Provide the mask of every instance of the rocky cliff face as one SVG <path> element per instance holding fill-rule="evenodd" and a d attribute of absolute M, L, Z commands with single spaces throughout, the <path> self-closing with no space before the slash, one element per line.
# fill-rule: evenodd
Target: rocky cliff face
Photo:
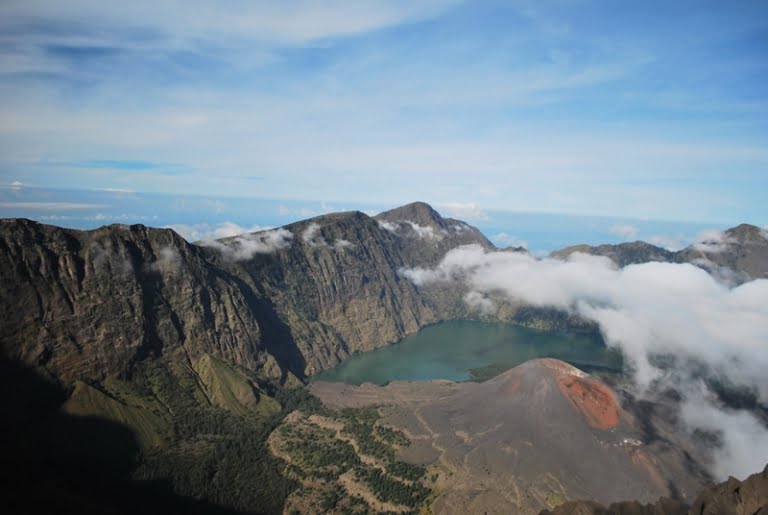
<path fill-rule="evenodd" d="M 444 219 L 426 204 L 418 203 L 381 214 L 375 219 L 358 212 L 336 213 L 293 224 L 281 229 L 202 245 L 190 245 L 171 230 L 114 224 L 91 232 L 63 229 L 24 220 L 2 220 L 0 227 L 0 320 L 3 329 L 2 354 L 42 368 L 65 381 L 75 379 L 100 380 L 108 376 L 130 377 L 133 365 L 147 358 L 161 357 L 184 361 L 193 369 L 206 353 L 279 381 L 306 376 L 333 365 L 354 352 L 368 350 L 397 340 L 427 324 L 452 316 L 398 273 L 401 268 L 434 264 L 458 244 L 473 243 L 493 247 L 477 230 L 457 220 Z"/>
<path fill-rule="evenodd" d="M 438 321 L 441 317 L 408 280 L 398 275 L 398 270 L 410 264 L 399 248 L 401 237 L 381 227 L 375 220 L 360 212 L 327 215 L 286 226 L 285 230 L 295 235 L 290 246 L 270 254 L 259 254 L 252 259 L 222 265 L 233 274 L 242 278 L 245 285 L 267 304 L 274 316 L 272 321 L 264 324 L 269 337 L 280 341 L 293 349 L 290 354 L 279 356 L 297 375 L 310 374 L 334 365 L 354 352 L 365 351 L 395 341 L 429 323 Z M 415 251 L 412 260 L 420 257 Z"/>
<path fill-rule="evenodd" d="M 394 235 L 397 251 L 410 266 L 434 267 L 448 251 L 461 245 L 477 243 L 486 249 L 494 249 L 493 244 L 477 229 L 459 220 L 441 217 L 429 204 L 417 202 L 379 214 L 375 218 L 381 227 Z"/>
<path fill-rule="evenodd" d="M 3 220 L 0 226 L 0 322 L 3 328 L 2 354 L 32 365 L 41 366 L 63 380 L 78 378 L 99 379 L 109 375 L 129 376 L 133 364 L 146 358 L 163 356 L 190 362 L 206 353 L 273 375 L 279 374 L 278 365 L 265 345 L 255 306 L 233 276 L 207 262 L 200 249 L 187 243 L 172 231 L 141 226 L 115 225 L 88 232 L 61 229 L 24 220 Z"/>
<path fill-rule="evenodd" d="M 768 232 L 755 226 L 747 224 L 743 224 L 727 230 L 711 239 L 690 246 L 675 254 L 675 261 L 691 263 L 700 267 L 731 284 L 739 284 L 753 279 L 768 278 Z"/>

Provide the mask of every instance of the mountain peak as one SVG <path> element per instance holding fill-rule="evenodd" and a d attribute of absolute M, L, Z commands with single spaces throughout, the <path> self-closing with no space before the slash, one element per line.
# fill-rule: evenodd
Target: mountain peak
<path fill-rule="evenodd" d="M 741 242 L 758 240 L 763 239 L 768 239 L 766 230 L 760 228 L 754 225 L 744 223 L 724 231 L 728 236 Z"/>
<path fill-rule="evenodd" d="M 405 221 L 415 223 L 421 226 L 443 228 L 447 225 L 445 219 L 433 208 L 428 203 L 418 201 L 390 210 L 381 213 L 375 216 L 376 219 L 392 222 Z"/>

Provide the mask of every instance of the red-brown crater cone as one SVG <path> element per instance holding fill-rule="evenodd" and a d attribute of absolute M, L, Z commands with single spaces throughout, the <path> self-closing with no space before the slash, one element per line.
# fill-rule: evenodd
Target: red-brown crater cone
<path fill-rule="evenodd" d="M 615 393 L 605 384 L 591 377 L 574 367 L 558 360 L 546 359 L 545 364 L 554 374 L 561 392 L 582 415 L 591 427 L 604 430 L 617 427 L 620 416 L 620 410 Z"/>
<path fill-rule="evenodd" d="M 619 421 L 619 408 L 614 394 L 611 389 L 604 384 L 592 378 L 582 378 L 574 376 L 559 376 L 557 380 L 562 393 L 582 414 L 591 427 L 602 429 L 616 428 Z"/>

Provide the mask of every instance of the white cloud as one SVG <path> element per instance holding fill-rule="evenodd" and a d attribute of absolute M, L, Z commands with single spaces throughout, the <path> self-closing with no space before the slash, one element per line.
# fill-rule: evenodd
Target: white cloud
<path fill-rule="evenodd" d="M 84 210 L 109 208 L 109 205 L 84 203 L 64 202 L 0 202 L 0 208 L 7 209 L 16 209 L 23 210 L 23 209 L 44 211 L 59 210 Z"/>
<path fill-rule="evenodd" d="M 312 222 L 302 231 L 301 237 L 302 241 L 313 247 L 326 245 L 325 241 L 320 233 L 321 228 L 319 224 Z"/>
<path fill-rule="evenodd" d="M 715 253 L 722 252 L 728 248 L 731 243 L 733 243 L 726 233 L 716 229 L 701 231 L 697 237 L 697 243 L 694 244 L 694 248 L 703 252 Z"/>
<path fill-rule="evenodd" d="M 682 249 L 688 245 L 689 241 L 684 235 L 679 234 L 675 236 L 665 235 L 653 235 L 646 239 L 648 243 L 661 247 L 671 251 L 677 251 Z"/>
<path fill-rule="evenodd" d="M 496 307 L 492 300 L 483 294 L 476 291 L 469 291 L 463 298 L 464 302 L 470 307 L 485 315 L 493 315 L 496 311 Z"/>
<path fill-rule="evenodd" d="M 713 431 L 719 436 L 722 444 L 714 450 L 714 476 L 720 478 L 726 478 L 732 475 L 740 478 L 744 478 L 762 469 L 765 465 L 766 456 L 765 451 L 768 447 L 768 432 L 764 426 L 752 416 L 744 412 L 716 408 L 716 402 L 701 386 L 698 391 L 687 391 L 688 401 L 682 406 L 682 418 L 690 429 L 703 428 Z"/>
<path fill-rule="evenodd" d="M 177 270 L 181 263 L 181 257 L 177 249 L 171 246 L 165 246 L 158 251 L 156 259 L 147 266 L 148 271 L 168 274 Z"/>
<path fill-rule="evenodd" d="M 428 0 L 414 3 L 403 1 L 367 0 L 351 3 L 340 0 L 321 2 L 310 0 L 295 0 L 287 2 L 253 2 L 239 3 L 235 9 L 225 9 L 214 1 L 185 2 L 178 0 L 168 0 L 159 5 L 148 0 L 137 0 L 122 6 L 96 0 L 70 0 L 65 4 L 36 0 L 9 0 L 0 4 L 0 17 L 11 22 L 21 19 L 52 19 L 77 23 L 87 19 L 93 26 L 136 27 L 147 27 L 159 32 L 178 45 L 189 44 L 198 39 L 234 38 L 278 44 L 296 44 L 314 40 L 352 35 L 434 16 L 456 2 L 448 0 Z M 107 34 L 96 33 L 78 38 L 80 44 L 97 46 L 112 41 Z M 143 48 L 151 47 L 151 43 L 133 43 Z M 65 36 L 55 34 L 48 37 L 60 39 Z"/>
<path fill-rule="evenodd" d="M 717 280 L 721 283 L 729 287 L 736 286 L 751 280 L 751 277 L 746 272 L 738 272 L 726 266 L 722 266 L 704 257 L 699 257 L 691 261 L 691 263 L 704 269 Z"/>
<path fill-rule="evenodd" d="M 189 242 L 205 241 L 231 237 L 246 233 L 257 232 L 267 230 L 272 228 L 259 225 L 254 225 L 248 228 L 239 225 L 233 222 L 226 221 L 213 226 L 207 223 L 191 224 L 173 224 L 165 226 L 176 232 Z"/>
<path fill-rule="evenodd" d="M 416 223 L 409 221 L 404 221 L 412 230 L 412 234 L 420 238 L 426 239 L 439 240 L 443 239 L 443 236 L 434 230 L 434 228 L 430 226 L 422 226 Z"/>
<path fill-rule="evenodd" d="M 342 251 L 353 248 L 355 245 L 351 242 L 345 239 L 336 239 L 332 245 L 329 245 L 328 243 L 323 237 L 321 233 L 321 227 L 318 223 L 312 222 L 302 231 L 301 236 L 302 241 L 312 247 L 325 248 L 329 248 L 336 251 Z"/>
<path fill-rule="evenodd" d="M 396 224 L 386 221 L 382 220 L 378 220 L 378 222 L 379 226 L 386 230 L 390 232 L 395 233 L 397 232 L 398 227 Z"/>
<path fill-rule="evenodd" d="M 768 381 L 764 378 L 768 365 L 768 349 L 764 344 L 768 339 L 768 280 L 757 280 L 729 289 L 703 270 L 690 264 L 644 263 L 618 269 L 605 258 L 574 253 L 567 262 L 551 259 L 537 260 L 527 254 L 484 251 L 478 244 L 452 249 L 435 269 L 407 269 L 400 272 L 418 285 L 438 281 L 462 281 L 478 294 L 466 298 L 473 307 L 482 298 L 494 292 L 538 306 L 550 306 L 571 311 L 598 323 L 608 346 L 620 348 L 635 371 L 634 377 L 640 392 L 650 392 L 655 381 L 671 381 L 671 385 L 690 384 L 694 381 L 689 363 L 703 363 L 714 373 L 728 378 L 734 384 L 755 388 L 762 400 L 768 399 Z M 726 473 L 739 474 L 753 466 L 755 461 L 744 461 L 744 455 L 728 448 L 727 442 L 737 441 L 738 437 L 728 433 L 725 447 L 716 456 L 715 472 L 721 477 Z M 650 358 L 656 354 L 674 355 L 679 365 L 661 372 Z M 760 445 L 753 452 L 763 458 L 768 455 L 768 440 L 763 426 L 760 438 L 749 440 Z M 740 420 L 750 420 L 751 414 L 739 413 Z M 739 428 L 762 427 L 745 422 Z M 729 429 L 710 425 L 704 429 Z M 704 424 L 699 420 L 687 420 L 692 424 Z M 711 409 L 720 409 L 710 402 Z"/>
<path fill-rule="evenodd" d="M 492 236 L 491 239 L 494 244 L 500 247 L 522 247 L 527 249 L 528 245 L 526 241 L 515 236 L 504 232 L 500 232 Z"/>
<path fill-rule="evenodd" d="M 225 258 L 235 261 L 245 261 L 251 259 L 258 254 L 270 254 L 290 247 L 293 237 L 293 233 L 286 229 L 282 228 L 254 233 L 248 233 L 225 240 L 208 240 L 201 243 L 204 246 L 218 249 Z"/>
<path fill-rule="evenodd" d="M 475 203 L 455 203 L 446 203 L 437 205 L 441 211 L 451 217 L 466 221 L 485 221 L 489 220 L 489 216 Z"/>
<path fill-rule="evenodd" d="M 99 191 L 112 193 L 125 194 L 132 194 L 136 192 L 130 189 L 120 188 L 91 188 L 93 192 L 94 191 Z"/>
<path fill-rule="evenodd" d="M 113 249 L 109 247 L 105 248 L 100 242 L 93 242 L 88 248 L 88 255 L 94 268 L 98 270 L 106 270 L 107 264 L 111 262 L 113 265 L 112 271 L 117 273 L 118 276 L 126 277 L 131 275 L 134 271 L 130 258 L 125 252 L 125 248 L 120 251 L 119 255 L 115 255 Z M 159 271 L 162 265 L 155 262 L 148 267 L 149 270 L 155 271 Z"/>
<path fill-rule="evenodd" d="M 355 245 L 349 241 L 345 239 L 337 239 L 334 244 L 333 246 L 334 250 L 341 251 L 353 248 Z"/>
<path fill-rule="evenodd" d="M 377 220 L 380 227 L 394 234 L 399 234 L 403 228 L 406 230 L 408 236 L 416 237 L 426 239 L 430 239 L 438 241 L 443 239 L 443 235 L 439 233 L 431 226 L 423 226 L 411 221 L 406 220 L 395 222 L 390 222 L 382 220 Z M 461 230 L 455 227 L 454 227 L 455 232 Z"/>
<path fill-rule="evenodd" d="M 638 232 L 638 228 L 630 224 L 623 223 L 619 223 L 612 226 L 609 230 L 612 234 L 619 236 L 626 240 L 632 240 L 636 239 Z"/>

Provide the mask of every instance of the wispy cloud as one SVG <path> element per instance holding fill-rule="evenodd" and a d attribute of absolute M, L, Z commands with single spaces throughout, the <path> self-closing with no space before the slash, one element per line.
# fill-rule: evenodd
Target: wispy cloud
<path fill-rule="evenodd" d="M 199 244 L 218 250 L 224 258 L 233 261 L 246 261 L 251 259 L 258 254 L 270 254 L 287 249 L 291 246 L 294 235 L 289 230 L 283 228 L 255 233 L 243 234 L 230 239 L 220 240 L 204 240 Z"/>
<path fill-rule="evenodd" d="M 490 218 L 487 213 L 483 210 L 475 203 L 469 203 L 454 202 L 450 203 L 440 204 L 437 207 L 444 213 L 447 215 L 461 220 L 473 222 L 480 221 L 488 221 Z"/>
<path fill-rule="evenodd" d="M 80 210 L 101 209 L 110 207 L 109 205 L 101 204 L 76 203 L 72 202 L 0 202 L 0 209 L 25 210 L 39 211 L 70 210 Z"/>
<path fill-rule="evenodd" d="M 170 274 L 178 271 L 182 263 L 181 255 L 179 253 L 177 249 L 171 246 L 167 246 L 159 249 L 155 260 L 151 262 L 147 265 L 147 270 L 151 272 L 166 274 Z"/>
<path fill-rule="evenodd" d="M 697 235 L 697 243 L 694 244 L 694 248 L 701 251 L 711 253 L 716 253 L 724 251 L 734 242 L 728 236 L 725 232 L 715 229 L 712 229 L 703 231 Z"/>
<path fill-rule="evenodd" d="M 212 225 L 207 223 L 191 224 L 170 224 L 165 227 L 172 229 L 188 241 L 193 242 L 208 240 L 215 240 L 232 237 L 248 233 L 263 231 L 271 228 L 258 225 L 254 225 L 247 228 L 233 222 L 225 221 L 216 225 Z"/>
<path fill-rule="evenodd" d="M 73 34 L 60 30 L 51 32 L 61 42 L 79 43 L 85 47 L 113 47 L 107 44 L 110 34 L 94 29 L 88 32 L 81 21 L 88 18 L 92 27 L 129 27 L 116 34 L 121 37 L 117 42 L 122 43 L 131 29 L 135 30 L 133 41 L 139 48 L 151 48 L 160 36 L 184 45 L 202 37 L 214 38 L 227 36 L 283 44 L 298 44 L 313 40 L 348 36 L 433 16 L 458 2 L 449 0 L 429 0 L 416 3 L 400 1 L 366 0 L 352 4 L 336 0 L 321 2 L 302 0 L 280 3 L 258 1 L 239 6 L 236 10 L 223 9 L 214 1 L 203 1 L 190 4 L 178 1 L 169 1 L 160 6 L 147 0 L 139 0 L 120 7 L 94 0 L 75 0 L 64 6 L 56 2 L 34 0 L 26 1 L 10 0 L 0 5 L 0 14 L 6 27 L 18 28 L 24 21 L 28 23 L 29 31 L 42 36 L 41 30 L 47 26 L 39 20 L 59 20 L 79 29 Z"/>
<path fill-rule="evenodd" d="M 302 231 L 301 236 L 302 241 L 307 244 L 311 246 L 321 246 L 326 244 L 326 243 L 322 236 L 321 231 L 321 226 L 313 221 Z"/>
<path fill-rule="evenodd" d="M 503 232 L 501 232 L 494 235 L 490 238 L 494 244 L 500 247 L 520 247 L 527 248 L 528 246 L 526 241 L 513 235 Z"/>
<path fill-rule="evenodd" d="M 112 170 L 126 172 L 151 172 L 163 175 L 176 175 L 190 172 L 189 168 L 183 165 L 168 163 L 163 163 L 135 160 L 109 160 L 104 159 L 100 160 L 70 161 L 44 161 L 39 164 L 43 167 L 48 167 L 74 169 L 97 169 Z"/>
<path fill-rule="evenodd" d="M 548 5 L 521 7 L 518 3 L 424 2 L 253 2 L 233 9 L 211 2 L 157 4 L 141 0 L 119 8 L 103 2 L 76 0 L 68 3 L 10 0 L 0 4 L 0 92 L 8 101 L 0 121 L 0 173 L 24 182 L 55 186 L 114 184 L 137 191 L 259 196 L 283 199 L 338 199 L 342 187 L 349 199 L 392 206 L 414 197 L 460 209 L 466 219 L 482 220 L 485 211 L 495 209 L 695 220 L 751 219 L 765 210 L 757 192 L 765 189 L 765 117 L 743 106 L 764 103 L 765 61 L 745 39 L 754 28 L 755 7 L 743 5 L 704 6 L 695 23 L 678 8 L 671 14 L 681 32 L 665 30 L 654 2 L 637 9 L 641 29 L 593 3 L 583 6 L 584 12 Z M 664 105 L 652 99 L 660 89 L 698 100 L 696 111 L 671 101 Z M 696 48 L 681 44 L 681 34 L 696 35 Z M 622 41 L 621 46 L 606 43 L 610 36 Z M 720 37 L 735 42 L 723 47 Z"/>
<path fill-rule="evenodd" d="M 609 229 L 611 233 L 620 237 L 626 240 L 635 240 L 639 232 L 637 227 L 633 225 L 624 223 L 619 223 L 614 225 Z"/>

